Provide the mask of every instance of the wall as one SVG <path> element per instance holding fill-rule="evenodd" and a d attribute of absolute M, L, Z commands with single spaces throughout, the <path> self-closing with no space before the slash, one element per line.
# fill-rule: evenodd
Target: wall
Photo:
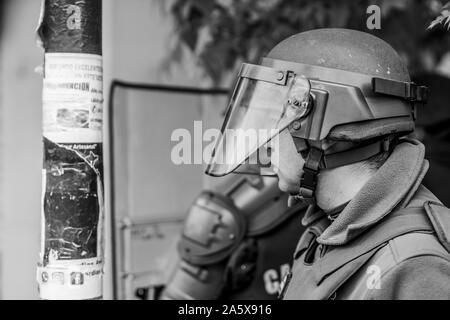
<path fill-rule="evenodd" d="M 34 30 L 39 16 L 40 1 L 10 0 L 5 3 L 5 17 L 2 42 L 1 73 L 1 129 L 1 160 L 0 211 L 2 216 L 0 230 L 1 266 L 1 298 L 6 299 L 34 299 L 38 297 L 35 276 L 38 258 L 40 238 L 41 157 L 41 76 L 34 72 L 35 67 L 42 63 L 42 54 L 35 44 Z"/>

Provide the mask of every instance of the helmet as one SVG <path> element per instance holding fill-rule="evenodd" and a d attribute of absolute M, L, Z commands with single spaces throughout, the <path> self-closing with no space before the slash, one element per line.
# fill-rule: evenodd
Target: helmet
<path fill-rule="evenodd" d="M 248 165 L 248 159 L 252 159 L 265 144 L 284 130 L 289 130 L 305 160 L 299 192 L 300 197 L 309 202 L 314 202 L 314 192 L 318 173 L 320 169 L 337 167 L 364 160 L 382 152 L 389 151 L 396 137 L 406 134 L 414 130 L 414 109 L 416 103 L 425 103 L 428 88 L 411 83 L 406 66 L 394 49 L 381 39 L 366 33 L 344 29 L 317 29 L 291 36 L 274 47 L 258 65 L 243 64 L 225 119 L 221 137 L 217 142 L 210 162 L 206 170 L 207 174 L 219 176 L 235 171 L 243 165 Z M 324 139 L 334 142 L 331 147 L 324 150 Z"/>

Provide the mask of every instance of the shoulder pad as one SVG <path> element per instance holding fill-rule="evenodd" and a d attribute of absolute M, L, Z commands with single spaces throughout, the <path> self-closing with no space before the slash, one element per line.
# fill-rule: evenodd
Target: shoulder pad
<path fill-rule="evenodd" d="M 450 210 L 441 203 L 431 201 L 427 201 L 424 205 L 427 214 L 429 218 L 436 233 L 436 235 L 440 243 L 444 246 L 446 250 L 450 252 Z"/>
<path fill-rule="evenodd" d="M 185 260 L 196 265 L 208 265 L 216 263 L 226 258 L 238 247 L 244 236 L 246 231 L 246 221 L 244 217 L 229 198 L 223 196 L 209 191 L 204 191 L 196 200 L 189 210 L 184 226 L 181 239 L 178 246 L 181 257 Z"/>

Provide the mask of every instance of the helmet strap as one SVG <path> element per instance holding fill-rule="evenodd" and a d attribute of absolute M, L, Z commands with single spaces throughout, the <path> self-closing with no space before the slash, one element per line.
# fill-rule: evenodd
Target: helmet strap
<path fill-rule="evenodd" d="M 299 195 L 303 201 L 309 204 L 315 203 L 315 191 L 317 183 L 317 178 L 320 168 L 320 164 L 322 161 L 324 151 L 320 149 L 313 147 L 309 147 L 308 152 L 305 163 L 303 167 L 303 173 L 300 180 L 300 184 Z"/>
<path fill-rule="evenodd" d="M 370 141 L 353 147 L 346 150 L 327 154 L 326 150 L 320 165 L 320 169 L 330 169 L 366 160 L 378 154 L 384 153 L 392 150 L 395 144 L 396 139 L 388 138 L 382 139 L 384 140 Z"/>
<path fill-rule="evenodd" d="M 378 154 L 385 152 L 390 151 L 395 147 L 397 140 L 396 138 L 389 137 L 382 140 L 373 141 L 365 144 L 356 146 L 346 150 L 328 154 L 327 152 L 311 145 L 307 143 L 308 147 L 306 150 L 297 150 L 306 159 L 303 168 L 303 173 L 300 180 L 300 184 L 299 193 L 296 197 L 309 204 L 315 203 L 315 191 L 317 184 L 317 177 L 321 169 L 330 169 L 366 160 Z M 295 137 L 294 141 L 299 139 Z"/>

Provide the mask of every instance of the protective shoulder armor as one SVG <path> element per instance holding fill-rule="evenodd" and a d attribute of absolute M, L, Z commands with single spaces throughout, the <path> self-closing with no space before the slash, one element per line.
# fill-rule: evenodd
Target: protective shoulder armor
<path fill-rule="evenodd" d="M 431 201 L 427 201 L 424 206 L 425 206 L 425 210 L 429 218 L 436 233 L 436 235 L 439 241 L 445 248 L 450 253 L 450 209 L 446 207 L 440 203 Z"/>
<path fill-rule="evenodd" d="M 184 226 L 182 237 L 179 243 L 178 248 L 181 257 L 185 260 L 195 265 L 208 265 L 216 263 L 226 258 L 238 247 L 244 236 L 246 231 L 246 221 L 244 217 L 229 198 L 223 196 L 209 191 L 204 191 L 196 200 L 189 210 Z"/>

